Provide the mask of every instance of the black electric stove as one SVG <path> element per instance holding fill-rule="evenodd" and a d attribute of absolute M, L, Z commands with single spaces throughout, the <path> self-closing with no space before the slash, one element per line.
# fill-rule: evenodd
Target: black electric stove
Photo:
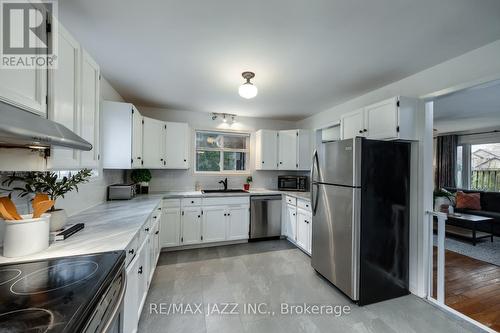
<path fill-rule="evenodd" d="M 96 254 L 48 259 L 41 261 L 0 265 L 0 333 L 8 332 L 10 333 L 81 332 L 100 303 L 101 298 L 106 293 L 114 279 L 123 269 L 125 254 L 121 251 L 116 251 Z"/>

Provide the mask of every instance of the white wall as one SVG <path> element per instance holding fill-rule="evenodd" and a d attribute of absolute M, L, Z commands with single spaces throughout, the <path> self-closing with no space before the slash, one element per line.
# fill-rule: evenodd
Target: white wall
<path fill-rule="evenodd" d="M 340 120 L 340 116 L 345 113 L 397 95 L 428 99 L 478 84 L 500 78 L 500 40 L 492 43 L 440 64 L 401 80 L 372 91 L 346 102 L 323 111 L 298 122 L 298 126 L 302 128 L 321 128 L 327 125 Z M 425 212 L 432 209 L 432 127 L 432 102 L 425 105 L 422 102 L 415 126 L 420 140 L 412 166 L 418 173 L 412 173 L 412 184 L 416 184 L 417 189 L 412 186 L 412 207 L 410 231 L 410 290 L 420 296 L 425 296 L 427 291 L 428 262 L 427 252 L 429 245 L 428 217 Z"/>
<path fill-rule="evenodd" d="M 318 113 L 299 122 L 300 128 L 319 128 L 329 123 L 340 120 L 340 115 L 347 112 L 352 111 L 364 106 L 398 95 L 410 97 L 422 97 L 437 92 L 444 92 L 450 88 L 459 88 L 473 82 L 481 83 L 488 80 L 488 78 L 495 79 L 500 75 L 500 40 L 497 41 L 435 66 L 401 80 L 372 91 L 351 100 Z M 428 50 L 422 50 L 424 53 Z"/>
<path fill-rule="evenodd" d="M 250 173 L 253 177 L 252 188 L 277 188 L 277 176 L 280 174 L 296 174 L 296 172 L 276 171 L 255 171 L 255 131 L 261 129 L 292 129 L 296 128 L 296 122 L 244 117 L 236 117 L 236 122 L 231 125 L 224 123 L 219 119 L 212 121 L 210 113 L 172 110 L 158 108 L 144 107 L 138 107 L 139 111 L 145 116 L 166 121 L 181 122 L 187 122 L 190 126 L 193 132 L 192 139 L 194 139 L 194 129 L 212 129 L 250 133 Z M 217 182 L 226 177 L 226 175 L 202 175 L 194 173 L 193 168 L 194 148 L 191 144 L 190 160 L 192 167 L 188 170 L 152 170 L 152 179 L 150 186 L 150 191 L 163 191 L 194 190 L 196 182 L 199 182 L 203 188 L 217 188 L 222 186 Z M 229 188 L 241 188 L 245 182 L 247 175 L 231 176 L 227 175 L 229 183 Z"/>

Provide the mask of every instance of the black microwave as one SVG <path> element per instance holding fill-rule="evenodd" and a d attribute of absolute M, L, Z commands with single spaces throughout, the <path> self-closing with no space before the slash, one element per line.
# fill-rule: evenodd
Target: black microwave
<path fill-rule="evenodd" d="M 304 191 L 304 192 L 308 190 L 308 177 L 306 176 L 278 176 L 278 188 L 279 190 L 290 191 Z"/>

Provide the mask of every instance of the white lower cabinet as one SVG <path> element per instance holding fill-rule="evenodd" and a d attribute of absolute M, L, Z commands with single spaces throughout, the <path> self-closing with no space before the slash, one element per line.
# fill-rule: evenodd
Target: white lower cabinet
<path fill-rule="evenodd" d="M 183 208 L 181 216 L 181 245 L 199 244 L 202 240 L 201 235 L 201 207 L 191 207 L 187 208 Z"/>
<path fill-rule="evenodd" d="M 227 213 L 228 215 L 226 220 L 227 222 L 227 240 L 241 240 L 249 238 L 249 205 L 243 205 L 241 206 L 233 206 L 228 208 Z"/>
<path fill-rule="evenodd" d="M 296 241 L 296 229 L 297 219 L 296 214 L 297 210 L 296 205 L 287 204 L 286 211 L 285 219 L 286 233 L 287 238 L 292 239 L 290 240 Z"/>
<path fill-rule="evenodd" d="M 181 215 L 180 200 L 164 200 L 161 217 L 160 238 L 160 247 L 166 247 L 179 246 L 181 237 L 180 235 L 181 231 Z"/>
<path fill-rule="evenodd" d="M 126 290 L 124 298 L 123 321 L 123 333 L 132 333 L 137 331 L 138 315 L 137 309 L 138 307 L 138 294 L 137 292 L 139 280 L 139 276 L 138 272 L 140 263 L 140 256 L 136 254 L 135 257 L 129 265 L 126 270 L 127 278 L 127 283 Z"/>
<path fill-rule="evenodd" d="M 297 211 L 297 236 L 296 241 L 297 245 L 310 254 L 311 252 L 311 234 L 312 230 L 311 225 L 312 216 L 311 212 L 298 208 Z"/>
<path fill-rule="evenodd" d="M 287 196 L 284 205 L 285 217 L 282 226 L 283 227 L 282 234 L 288 238 L 292 242 L 310 255 L 311 254 L 312 240 L 312 215 L 309 200 L 291 198 Z"/>
<path fill-rule="evenodd" d="M 208 207 L 203 207 L 202 235 L 201 237 L 203 242 L 207 243 L 212 242 L 217 242 L 226 240 L 226 222 L 229 212 L 227 211 L 225 206 L 210 206 Z"/>

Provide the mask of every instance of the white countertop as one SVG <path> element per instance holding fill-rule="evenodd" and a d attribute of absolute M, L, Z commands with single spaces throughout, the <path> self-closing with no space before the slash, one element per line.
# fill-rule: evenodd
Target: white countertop
<path fill-rule="evenodd" d="M 37 260 L 59 257 L 112 251 L 125 249 L 156 207 L 160 204 L 162 199 L 167 198 L 200 197 L 241 196 L 283 194 L 309 200 L 309 192 L 295 192 L 261 189 L 252 189 L 247 193 L 219 193 L 203 194 L 199 191 L 164 192 L 138 196 L 132 200 L 120 201 L 109 201 L 98 205 L 73 216 L 69 218 L 68 224 L 84 223 L 86 227 L 66 240 L 54 242 L 45 250 L 36 254 L 22 257 L 10 258 L 0 256 L 0 264 Z"/>

